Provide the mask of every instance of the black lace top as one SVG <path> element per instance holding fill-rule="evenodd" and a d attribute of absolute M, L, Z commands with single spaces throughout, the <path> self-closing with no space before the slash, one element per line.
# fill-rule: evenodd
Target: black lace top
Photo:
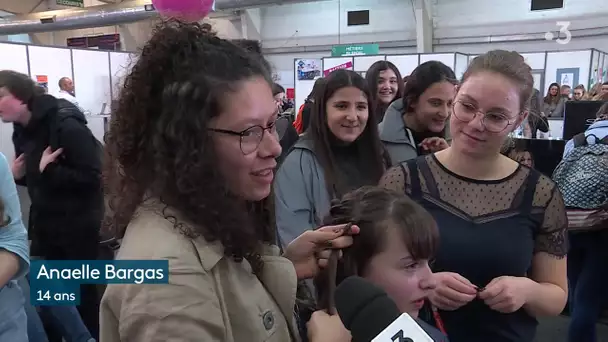
<path fill-rule="evenodd" d="M 543 252 L 561 258 L 567 254 L 567 219 L 562 198 L 555 184 L 547 177 L 532 169 L 521 166 L 511 175 L 501 180 L 482 181 L 465 178 L 447 170 L 432 154 L 410 161 L 405 165 L 396 166 L 389 170 L 382 179 L 380 186 L 403 191 L 427 209 L 437 222 L 441 237 L 439 252 L 432 267 L 434 272 L 448 271 L 458 273 L 479 287 L 483 287 L 498 276 L 526 276 L 529 272 L 534 254 Z M 531 342 L 534 338 L 537 323 L 535 319 L 522 309 L 510 314 L 503 314 L 491 309 L 480 300 L 476 300 L 454 311 L 439 311 L 451 342 Z"/>

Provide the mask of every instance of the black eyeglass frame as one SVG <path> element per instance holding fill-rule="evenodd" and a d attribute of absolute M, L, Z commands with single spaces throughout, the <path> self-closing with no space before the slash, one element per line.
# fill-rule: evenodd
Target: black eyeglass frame
<path fill-rule="evenodd" d="M 267 130 L 269 133 L 271 130 L 276 128 L 277 123 L 281 120 L 286 120 L 286 118 L 279 117 L 278 119 L 266 127 L 258 125 L 251 126 L 241 131 L 237 131 L 217 128 L 208 128 L 208 130 L 213 132 L 231 135 L 240 137 L 239 144 L 242 153 L 245 155 L 252 153 L 257 150 L 259 146 L 263 140 Z M 243 148 L 243 138 L 250 132 L 255 129 L 261 129 L 261 133 L 259 136 L 258 142 L 253 150 L 249 152 L 245 152 Z"/>

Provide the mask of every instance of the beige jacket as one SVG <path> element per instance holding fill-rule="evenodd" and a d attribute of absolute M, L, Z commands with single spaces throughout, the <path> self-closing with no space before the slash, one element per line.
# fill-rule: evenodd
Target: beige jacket
<path fill-rule="evenodd" d="M 254 275 L 248 262 L 237 263 L 223 255 L 221 245 L 207 243 L 203 238 L 189 239 L 174 228 L 172 223 L 164 218 L 159 211 L 148 208 L 140 210 L 129 226 L 116 259 L 169 259 L 169 284 L 158 285 L 150 284 L 136 285 L 114 284 L 108 286 L 101 303 L 100 326 L 100 342 L 174 342 L 178 341 L 225 342 L 261 341 L 276 342 L 298 341 L 299 337 L 294 318 L 294 310 L 296 287 L 296 274 L 292 263 L 279 255 L 279 248 L 269 246 L 263 253 L 264 271 L 259 278 Z"/>

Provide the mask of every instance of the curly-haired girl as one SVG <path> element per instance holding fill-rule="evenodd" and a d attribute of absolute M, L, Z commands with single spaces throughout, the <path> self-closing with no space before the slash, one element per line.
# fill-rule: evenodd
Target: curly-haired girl
<path fill-rule="evenodd" d="M 275 243 L 274 213 L 269 202 L 277 157 L 281 152 L 275 125 L 278 114 L 271 89 L 272 82 L 267 65 L 261 57 L 215 35 L 209 26 L 168 21 L 158 27 L 125 80 L 106 138 L 105 176 L 110 210 L 104 225 L 123 240 L 117 259 L 169 259 L 169 284 L 109 285 L 104 295 L 101 311 L 101 341 L 289 341 L 299 339 L 293 313 L 297 279 L 312 277 L 325 262 L 329 247 L 338 248 L 349 245 L 353 239 L 343 235 L 344 226 L 332 226 L 302 235 L 286 248 L 282 258 Z"/>

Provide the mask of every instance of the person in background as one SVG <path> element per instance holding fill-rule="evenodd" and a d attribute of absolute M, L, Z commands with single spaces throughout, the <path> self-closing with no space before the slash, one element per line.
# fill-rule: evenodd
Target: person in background
<path fill-rule="evenodd" d="M 430 61 L 422 64 L 415 69 L 409 77 L 404 90 L 403 98 L 392 103 L 387 111 L 383 121 L 379 126 L 381 139 L 390 155 L 393 166 L 407 160 L 415 158 L 419 155 L 443 149 L 448 146 L 449 133 L 448 122 L 452 108 L 452 102 L 455 92 L 455 86 L 458 82 L 452 69 L 439 61 Z"/>
<path fill-rule="evenodd" d="M 324 227 L 300 236 L 281 253 L 277 246 L 272 203 L 272 183 L 276 159 L 281 151 L 275 128 L 278 112 L 272 93 L 270 73 L 263 59 L 216 35 L 209 24 L 186 23 L 172 20 L 158 24 L 124 82 L 106 139 L 105 183 L 110 209 L 104 222 L 106 228 L 122 240 L 117 260 L 169 260 L 168 284 L 109 284 L 104 294 L 101 307 L 101 341 L 144 341 L 148 342 L 181 341 L 229 342 L 252 341 L 283 342 L 298 341 L 294 313 L 296 279 L 313 278 L 326 261 L 331 248 L 347 248 L 352 242 L 351 236 L 345 235 L 345 226 Z M 311 341 L 333 341 L 333 331 L 321 330 Z M 338 316 L 329 316 L 326 320 L 335 321 Z"/>
<path fill-rule="evenodd" d="M 73 81 L 68 77 L 63 77 L 58 81 L 59 91 L 57 94 L 54 94 L 55 97 L 59 99 L 63 99 L 68 101 L 72 103 L 82 111 L 82 110 L 76 97 L 75 96 L 75 89 Z"/>
<path fill-rule="evenodd" d="M 273 83 L 273 85 L 272 89 L 274 98 L 280 113 L 283 113 L 285 110 L 285 102 L 286 96 L 284 87 L 283 87 L 277 83 Z"/>
<path fill-rule="evenodd" d="M 404 77 L 403 76 L 402 82 L 405 89 L 405 85 L 406 86 L 410 76 L 409 75 Z"/>
<path fill-rule="evenodd" d="M 517 162 L 525 166 L 530 168 L 534 168 L 534 159 L 530 151 L 521 149 L 514 148 L 509 152 L 508 157 Z"/>
<path fill-rule="evenodd" d="M 29 267 L 29 253 L 27 233 L 22 220 L 19 198 L 8 161 L 4 155 L 0 153 L 0 341 L 23 342 L 28 342 L 27 317 L 24 308 L 25 296 L 29 296 L 29 292 L 24 294 L 18 283 L 18 279 L 23 277 L 27 272 Z M 0 103 L 6 101 L 0 98 Z"/>
<path fill-rule="evenodd" d="M 568 85 L 563 85 L 562 84 L 560 92 L 563 99 L 564 98 L 566 101 L 571 99 L 571 87 Z"/>
<path fill-rule="evenodd" d="M 282 245 L 287 245 L 302 233 L 320 226 L 323 217 L 328 213 L 331 200 L 364 185 L 376 185 L 388 166 L 388 160 L 378 136 L 377 124 L 373 115 L 373 97 L 366 82 L 360 75 L 353 71 L 342 69 L 334 71 L 327 76 L 323 87 L 315 97 L 314 106 L 311 113 L 311 126 L 296 144 L 279 169 L 274 184 L 278 234 Z"/>
<path fill-rule="evenodd" d="M 285 91 L 283 87 L 276 83 L 273 83 L 272 89 L 273 95 L 278 111 L 280 118 L 276 123 L 276 129 L 279 137 L 282 150 L 281 154 L 277 160 L 278 164 L 280 165 L 292 147 L 299 139 L 299 134 L 293 125 L 290 117 L 282 111 L 285 97 Z"/>
<path fill-rule="evenodd" d="M 381 122 L 383 119 L 386 111 L 392 102 L 402 97 L 404 88 L 401 75 L 397 67 L 392 63 L 388 61 L 377 61 L 371 65 L 365 74 L 365 77 L 369 88 L 373 95 L 374 111 L 377 118 L 377 122 Z"/>
<path fill-rule="evenodd" d="M 608 81 L 603 83 L 602 84 L 600 89 L 601 93 L 608 93 Z"/>
<path fill-rule="evenodd" d="M 580 101 L 584 99 L 586 95 L 585 85 L 579 84 L 574 88 L 573 95 L 573 100 L 576 101 Z"/>
<path fill-rule="evenodd" d="M 335 279 L 331 279 L 329 269 L 323 270 L 315 279 L 318 301 L 321 307 L 328 307 L 330 297 L 335 289 L 342 281 L 351 276 L 360 276 L 384 290 L 395 303 L 401 312 L 409 314 L 412 318 L 417 318 L 420 310 L 434 287 L 429 262 L 435 255 L 439 238 L 437 228 L 432 216 L 419 205 L 401 193 L 377 187 L 366 186 L 349 193 L 333 204 L 328 215 L 323 222 L 327 224 L 353 223 L 359 227 L 360 233 L 354 237 L 352 246 L 342 250 L 343 256 L 338 262 Z M 447 341 L 440 331 L 420 320 L 416 320 L 435 341 Z M 316 320 L 314 314 L 311 321 Z"/>
<path fill-rule="evenodd" d="M 569 305 L 570 319 L 568 342 L 597 342 L 596 324 L 608 301 L 608 293 L 605 288 L 608 281 L 608 236 L 608 228 L 595 230 L 570 233 L 570 249 L 568 255 L 568 276 L 570 291 Z M 608 102 L 601 106 L 596 115 L 596 120 L 585 132 L 585 137 L 594 136 L 589 143 L 595 143 L 595 139 L 603 139 L 608 137 Z M 564 159 L 574 148 L 574 141 L 569 139 L 564 150 Z M 598 165 L 604 169 L 607 167 Z"/>
<path fill-rule="evenodd" d="M 548 117 L 563 117 L 564 111 L 564 106 L 565 100 L 560 93 L 560 87 L 558 83 L 552 83 L 549 87 L 548 91 L 543 101 L 543 113 Z"/>
<path fill-rule="evenodd" d="M 46 94 L 40 95 L 38 87 L 29 76 L 12 71 L 2 70 L 0 74 L 0 117 L 3 122 L 10 122 L 21 126 L 13 137 L 15 147 L 21 148 L 11 166 L 15 180 L 25 179 L 31 201 L 29 236 L 32 241 L 32 255 L 50 260 L 97 260 L 100 227 L 104 207 L 101 180 L 101 159 L 98 143 L 88 127 L 84 115 L 72 103 Z M 81 290 L 81 303 L 77 308 L 93 338 L 98 337 L 99 301 L 96 285 L 82 285 Z"/>
<path fill-rule="evenodd" d="M 603 82 L 599 88 L 598 93 L 594 96 L 593 96 L 592 100 L 597 101 L 608 101 L 608 82 Z"/>
<path fill-rule="evenodd" d="M 550 130 L 549 122 L 546 116 L 543 112 L 543 101 L 541 93 L 538 89 L 534 88 L 530 100 L 529 109 L 529 113 L 524 122 L 524 137 L 529 138 L 536 139 L 539 131 L 543 133 L 548 133 Z"/>
<path fill-rule="evenodd" d="M 475 58 L 466 70 L 454 100 L 451 120 L 452 144 L 447 149 L 409 161 L 389 170 L 381 181 L 380 186 L 405 193 L 431 213 L 438 225 L 441 246 L 437 252 L 432 268 L 437 285 L 429 296 L 436 313 L 436 324 L 444 327 L 452 342 L 532 342 L 535 336 L 538 316 L 559 316 L 567 301 L 566 255 L 568 248 L 566 229 L 567 219 L 561 194 L 553 181 L 536 170 L 525 167 L 500 153 L 504 143 L 525 118 L 533 84 L 531 69 L 517 52 L 494 50 Z"/>
<path fill-rule="evenodd" d="M 322 96 L 323 86 L 324 86 L 325 78 L 318 78 L 314 84 L 311 92 L 306 99 L 304 104 L 300 106 L 298 113 L 295 120 L 293 124 L 299 134 L 303 134 L 307 130 L 310 125 L 310 120 L 311 110 L 314 106 L 315 98 L 318 96 Z"/>
<path fill-rule="evenodd" d="M 595 83 L 594 85 L 589 88 L 589 90 L 585 96 L 585 100 L 593 100 L 594 97 L 600 93 L 601 89 L 601 83 Z"/>

